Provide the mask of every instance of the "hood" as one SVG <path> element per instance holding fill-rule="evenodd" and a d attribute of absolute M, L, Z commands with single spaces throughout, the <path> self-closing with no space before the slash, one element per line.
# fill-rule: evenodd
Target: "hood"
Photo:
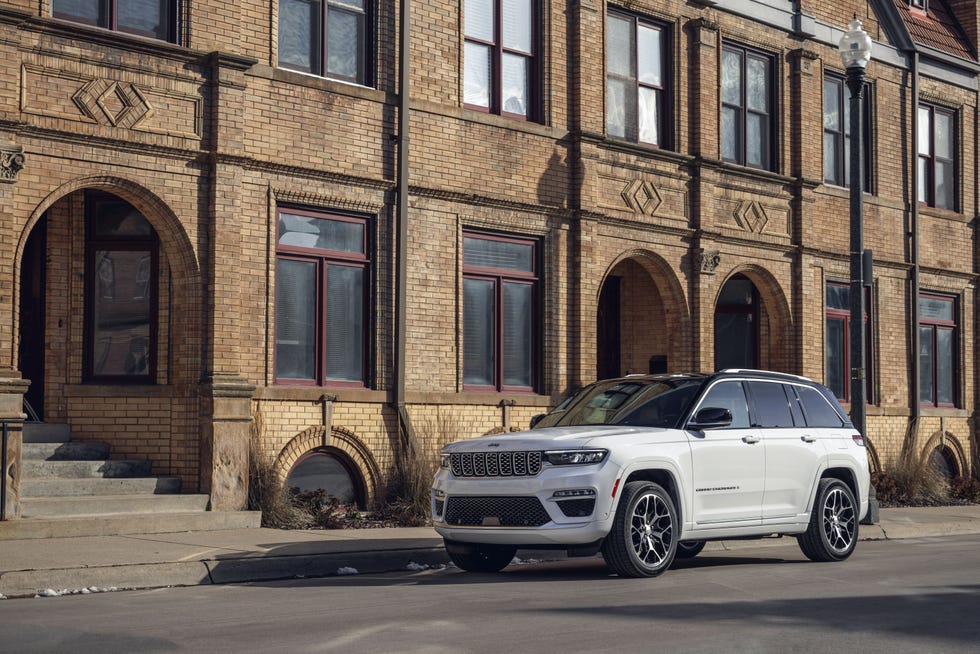
<path fill-rule="evenodd" d="M 648 441 L 653 437 L 662 437 L 675 430 L 658 428 L 630 427 L 615 425 L 596 425 L 594 426 L 581 426 L 541 428 L 531 431 L 497 434 L 459 441 L 446 445 L 442 450 L 446 452 L 519 451 L 570 448 L 604 447 L 603 441 L 613 437 L 625 438 L 631 441 Z"/>

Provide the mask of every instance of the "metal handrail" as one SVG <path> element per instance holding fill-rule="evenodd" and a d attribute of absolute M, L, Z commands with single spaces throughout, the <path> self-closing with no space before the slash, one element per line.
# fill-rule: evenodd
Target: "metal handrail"
<path fill-rule="evenodd" d="M 2 474 L 2 481 L 0 481 L 0 521 L 6 520 L 7 488 L 8 446 L 8 424 L 22 421 L 13 419 L 0 419 L 0 425 L 2 425 L 2 449 L 0 449 L 0 474 Z"/>
<path fill-rule="evenodd" d="M 39 417 L 26 398 L 23 399 L 23 405 L 29 422 L 41 422 Z"/>

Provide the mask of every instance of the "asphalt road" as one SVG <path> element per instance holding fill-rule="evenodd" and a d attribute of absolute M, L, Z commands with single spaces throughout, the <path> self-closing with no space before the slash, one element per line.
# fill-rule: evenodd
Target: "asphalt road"
<path fill-rule="evenodd" d="M 609 575 L 601 561 L 592 559 L 512 565 L 499 575 L 474 575 L 453 569 L 256 584 L 163 589 L 74 596 L 0 601 L 0 652 L 135 652 L 346 652 L 509 652 L 826 652 L 977 652 L 980 648 L 980 535 L 881 542 L 862 542 L 849 562 L 821 565 L 806 561 L 795 546 L 754 546 L 727 552 L 710 552 L 676 566 L 658 579 L 628 580 Z"/>

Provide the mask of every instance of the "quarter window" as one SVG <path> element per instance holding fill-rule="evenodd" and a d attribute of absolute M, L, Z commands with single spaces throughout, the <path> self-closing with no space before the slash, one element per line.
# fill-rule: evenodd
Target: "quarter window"
<path fill-rule="evenodd" d="M 773 136 L 774 132 L 773 91 L 773 60 L 770 56 L 732 45 L 725 45 L 722 54 L 722 158 L 727 161 L 746 166 L 768 170 L 773 170 Z"/>
<path fill-rule="evenodd" d="M 607 57 L 606 121 L 608 134 L 615 137 L 665 147 L 669 146 L 667 83 L 667 31 L 661 26 L 631 15 L 610 11 L 607 17 L 606 51 Z"/>
<path fill-rule="evenodd" d="M 831 282 L 826 285 L 825 294 L 826 319 L 825 326 L 825 362 L 826 366 L 825 383 L 839 400 L 846 401 L 850 400 L 850 309 L 850 289 L 848 284 L 839 282 Z M 873 375 L 875 370 L 872 343 L 872 325 L 870 319 L 870 290 L 866 288 L 864 305 L 866 309 L 864 318 L 865 324 L 865 395 L 867 403 L 872 403 Z"/>
<path fill-rule="evenodd" d="M 537 45 L 536 31 L 538 9 L 536 0 L 464 0 L 464 104 L 483 111 L 534 120 L 537 86 Z"/>
<path fill-rule="evenodd" d="M 368 270 L 366 221 L 360 218 L 281 208 L 278 212 L 278 229 L 276 275 L 276 382 L 283 384 L 327 385 L 360 387 L 366 384 Z"/>
<path fill-rule="evenodd" d="M 362 84 L 369 84 L 369 44 L 370 25 L 368 0 L 279 0 L 278 62 L 281 67 Z"/>
<path fill-rule="evenodd" d="M 950 110 L 930 105 L 919 105 L 918 113 L 918 201 L 937 208 L 955 210 L 955 172 L 956 168 L 955 153 L 957 140 L 955 132 L 954 113 Z"/>
<path fill-rule="evenodd" d="M 956 402 L 955 385 L 958 371 L 957 367 L 956 346 L 958 334 L 954 299 L 947 296 L 930 295 L 922 294 L 919 299 L 919 351 L 920 373 L 920 402 L 927 405 L 938 406 L 955 406 Z"/>
<path fill-rule="evenodd" d="M 842 78 L 828 74 L 824 80 L 824 181 L 829 184 L 845 187 L 850 186 L 850 151 L 852 140 L 850 130 L 850 92 Z M 863 184 L 865 192 L 869 190 L 871 185 L 870 172 L 871 168 L 870 125 L 871 106 L 870 97 L 870 85 L 865 84 L 861 101 L 862 107 L 862 143 L 864 155 Z"/>
<path fill-rule="evenodd" d="M 535 362 L 539 284 L 537 273 L 537 242 L 530 240 L 466 233 L 463 240 L 463 259 L 464 387 L 468 390 L 505 390 L 532 391 L 535 384 L 536 367 Z"/>
<path fill-rule="evenodd" d="M 831 406 L 828 400 L 818 391 L 810 387 L 797 386 L 796 390 L 805 411 L 806 422 L 809 427 L 818 427 L 839 428 L 843 426 L 843 420 L 836 410 Z"/>

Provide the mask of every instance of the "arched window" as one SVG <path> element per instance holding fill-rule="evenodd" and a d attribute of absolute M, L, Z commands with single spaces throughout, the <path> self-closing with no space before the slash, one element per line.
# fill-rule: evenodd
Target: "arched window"
<path fill-rule="evenodd" d="M 953 452 L 947 447 L 942 446 L 934 449 L 930 454 L 929 463 L 932 468 L 939 476 L 948 481 L 960 475 L 957 459 Z"/>
<path fill-rule="evenodd" d="M 365 490 L 363 481 L 352 462 L 341 452 L 332 448 L 324 448 L 310 451 L 303 455 L 294 465 L 287 476 L 286 487 L 293 492 L 304 493 L 323 491 L 328 499 L 335 498 L 341 504 L 347 505 L 352 504 L 364 509 Z"/>

